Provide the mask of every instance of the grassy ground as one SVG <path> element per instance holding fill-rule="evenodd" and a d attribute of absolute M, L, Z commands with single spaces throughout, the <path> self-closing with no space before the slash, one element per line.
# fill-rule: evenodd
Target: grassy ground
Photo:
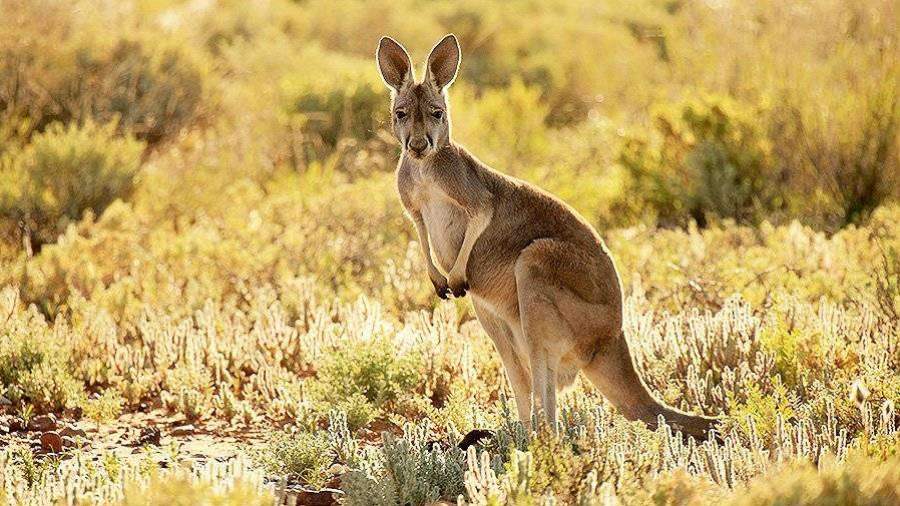
<path fill-rule="evenodd" d="M 430 310 L 395 313 L 370 296 L 348 301 L 314 293 L 312 280 L 295 279 L 283 287 L 264 283 L 245 290 L 240 301 L 211 301 L 181 318 L 146 307 L 131 330 L 122 329 L 107 312 L 88 304 L 52 324 L 33 306 L 28 310 L 13 287 L 3 291 L 1 314 L 8 315 L 2 357 L 17 396 L 4 410 L 6 423 L 26 416 L 24 409 L 60 412 L 57 431 L 68 425 L 82 430 L 86 447 L 24 458 L 44 431 L 16 432 L 6 437 L 4 476 L 11 499 L 63 497 L 75 490 L 101 498 L 117 497 L 130 480 L 145 483 L 157 470 L 146 462 L 166 462 L 166 469 L 194 468 L 195 476 L 184 483 L 199 487 L 210 466 L 245 458 L 259 475 L 251 474 L 252 488 L 289 474 L 292 486 L 340 488 L 349 503 L 420 503 L 462 496 L 472 502 L 538 500 L 552 493 L 561 501 L 605 501 L 614 496 L 626 502 L 744 500 L 746 487 L 772 499 L 850 493 L 840 487 L 871 487 L 872 503 L 897 497 L 896 478 L 870 482 L 897 469 L 898 431 L 895 407 L 900 389 L 897 319 L 887 311 L 897 310 L 897 263 L 882 265 L 882 248 L 897 248 L 896 209 L 879 212 L 884 228 L 873 238 L 873 228 L 848 229 L 829 238 L 795 224 L 761 232 L 731 226 L 695 232 L 632 229 L 611 233 L 609 242 L 630 282 L 625 325 L 647 384 L 670 403 L 691 411 L 724 416 L 722 444 L 685 442 L 664 428 L 654 432 L 624 420 L 582 381 L 563 397 L 563 431 L 558 439 L 546 433 L 529 439 L 513 421 L 514 410 L 496 353 L 462 302 L 445 302 Z M 498 430 L 498 436 L 467 455 L 453 447 L 464 433 L 478 426 Z M 788 478 L 781 467 L 819 464 L 821 474 L 796 471 L 809 479 Z M 161 444 L 140 444 L 140 431 L 154 425 L 162 431 Z M 762 491 L 764 482 L 791 480 L 784 490 Z M 99 393 L 118 392 L 104 414 Z M 400 283 L 423 284 L 416 270 Z"/>

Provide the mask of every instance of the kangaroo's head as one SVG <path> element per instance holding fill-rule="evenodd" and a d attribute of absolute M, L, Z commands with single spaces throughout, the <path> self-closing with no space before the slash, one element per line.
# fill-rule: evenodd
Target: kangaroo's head
<path fill-rule="evenodd" d="M 391 110 L 392 128 L 405 153 L 416 159 L 424 158 L 450 143 L 450 120 L 445 91 L 455 78 L 460 63 L 460 50 L 456 37 L 452 34 L 446 36 L 434 46 L 428 57 L 424 79 L 420 82 L 415 81 L 409 54 L 399 43 L 388 37 L 381 38 L 376 57 L 380 72 L 385 82 L 392 91 Z"/>

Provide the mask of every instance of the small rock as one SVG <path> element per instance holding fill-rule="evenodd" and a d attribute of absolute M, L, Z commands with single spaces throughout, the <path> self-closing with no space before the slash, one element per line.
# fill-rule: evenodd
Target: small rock
<path fill-rule="evenodd" d="M 336 463 L 329 467 L 328 474 L 334 476 L 339 476 L 344 474 L 350 471 L 349 467 L 345 465 Z"/>
<path fill-rule="evenodd" d="M 58 425 L 56 418 L 53 414 L 45 414 L 47 415 L 42 415 L 32 418 L 28 425 L 28 430 L 39 432 L 46 432 L 56 430 Z"/>
<path fill-rule="evenodd" d="M 66 408 L 63 412 L 63 417 L 68 419 L 72 419 L 79 420 L 83 417 L 83 409 L 80 407 L 72 407 Z"/>
<path fill-rule="evenodd" d="M 40 440 L 41 448 L 44 452 L 51 453 L 61 453 L 63 446 L 63 440 L 59 434 L 51 431 L 52 432 L 46 432 L 42 434 Z"/>
<path fill-rule="evenodd" d="M 86 441 L 80 442 L 76 439 L 72 437 L 68 437 L 64 436 L 62 439 L 63 447 L 68 448 L 86 447 L 90 445 Z"/>
<path fill-rule="evenodd" d="M 192 424 L 188 424 L 173 428 L 169 435 L 174 437 L 178 437 L 191 435 L 195 432 L 195 428 Z"/>
<path fill-rule="evenodd" d="M 339 492 L 331 489 L 314 490 L 300 489 L 297 493 L 297 504 L 301 504 L 311 506 L 330 506 L 339 504 L 333 494 L 335 492 Z"/>
<path fill-rule="evenodd" d="M 64 438 L 68 437 L 73 438 L 78 437 L 82 437 L 86 438 L 87 434 L 84 430 L 76 428 L 69 426 L 64 426 L 58 433 Z"/>
<path fill-rule="evenodd" d="M 156 427 L 152 426 L 141 428 L 140 434 L 138 440 L 138 444 L 142 446 L 147 445 L 160 446 L 161 431 Z"/>
<path fill-rule="evenodd" d="M 0 406 L 7 406 L 12 405 L 12 403 L 9 399 L 4 396 L 0 395 Z"/>

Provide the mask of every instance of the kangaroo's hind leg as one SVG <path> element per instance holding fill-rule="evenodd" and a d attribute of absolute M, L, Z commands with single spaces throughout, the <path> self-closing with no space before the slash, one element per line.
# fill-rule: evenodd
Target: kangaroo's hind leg
<path fill-rule="evenodd" d="M 526 428 L 530 428 L 532 403 L 531 398 L 532 378 L 529 370 L 528 357 L 519 348 L 516 332 L 520 332 L 520 329 L 514 329 L 484 304 L 473 298 L 473 305 L 477 318 L 488 335 L 492 340 L 500 356 L 514 395 L 519 419 Z"/>
<path fill-rule="evenodd" d="M 566 248 L 560 248 L 559 242 L 547 239 L 536 241 L 520 253 L 515 269 L 518 303 L 523 336 L 529 352 L 533 384 L 533 401 L 536 411 L 541 412 L 554 430 L 556 421 L 556 394 L 562 358 L 566 356 L 579 355 L 579 339 L 585 324 L 591 325 L 590 317 L 580 313 L 572 314 L 572 307 L 585 304 L 565 285 L 565 275 L 559 272 L 561 267 L 578 270 L 578 262 L 573 258 L 571 263 L 564 256 Z"/>

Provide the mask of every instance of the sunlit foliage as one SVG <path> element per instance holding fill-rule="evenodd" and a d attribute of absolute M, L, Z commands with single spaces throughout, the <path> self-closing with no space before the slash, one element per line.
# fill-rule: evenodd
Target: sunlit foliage
<path fill-rule="evenodd" d="M 135 503 L 265 504 L 288 495 L 287 486 L 338 486 L 346 504 L 425 504 L 440 500 L 485 504 L 748 504 L 897 503 L 898 491 L 900 364 L 899 60 L 895 4 L 888 0 L 798 2 L 518 0 L 508 2 L 388 0 L 64 2 L 14 0 L 0 3 L 0 396 L 11 402 L 3 413 L 21 418 L 75 412 L 99 424 L 152 405 L 199 425 L 216 420 L 271 430 L 267 444 L 235 462 L 202 466 L 173 462 L 165 470 L 138 456 L 42 458 L 21 444 L 0 449 L 0 502 L 48 504 L 57 500 Z M 393 173 L 399 151 L 388 130 L 387 93 L 372 62 L 377 39 L 387 33 L 407 45 L 416 61 L 445 32 L 455 32 L 464 50 L 460 77 L 450 90 L 454 138 L 497 169 L 542 186 L 565 199 L 597 227 L 617 262 L 625 291 L 625 329 L 648 387 L 673 406 L 722 417 L 719 441 L 697 444 L 662 426 L 656 432 L 626 421 L 583 380 L 562 396 L 561 431 L 528 433 L 517 423 L 500 361 L 465 301 L 438 302 L 425 276 L 420 251 L 395 194 Z M 455 447 L 462 434 L 478 426 L 495 429 L 494 438 L 464 452 Z"/>

